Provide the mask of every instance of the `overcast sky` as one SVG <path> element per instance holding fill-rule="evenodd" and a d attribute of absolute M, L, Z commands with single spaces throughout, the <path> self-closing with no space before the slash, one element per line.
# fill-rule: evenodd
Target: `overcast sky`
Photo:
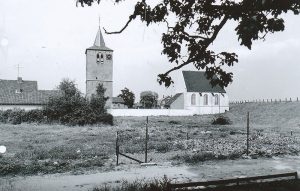
<path fill-rule="evenodd" d="M 64 77 L 75 80 L 80 90 L 85 94 L 85 49 L 93 44 L 98 27 L 98 17 L 101 16 L 101 26 L 113 31 L 121 28 L 128 19 L 128 15 L 132 12 L 135 1 L 129 0 L 117 5 L 113 5 L 113 0 L 102 0 L 100 6 L 96 5 L 92 7 L 75 7 L 75 0 L 0 0 L 0 79 L 17 79 L 17 65 L 21 65 L 20 74 L 24 80 L 38 80 L 39 89 L 54 89 Z M 299 62 L 300 48 L 300 16 L 286 15 L 286 31 L 269 35 L 265 42 L 255 41 L 251 51 L 244 47 L 240 47 L 234 32 L 235 23 L 231 23 L 223 29 L 214 44 L 214 48 L 219 51 L 235 51 L 239 56 L 239 63 L 230 69 L 234 74 L 234 82 L 226 89 L 231 100 L 248 99 L 257 99 L 295 97 L 300 97 L 300 66 Z M 104 35 L 105 42 L 108 47 L 114 50 L 114 96 L 118 95 L 121 89 L 127 87 L 137 94 L 145 90 L 152 90 L 157 92 L 161 95 L 174 94 L 181 90 L 183 84 L 179 82 L 169 89 L 159 85 L 156 80 L 157 74 L 162 73 L 172 66 L 164 55 L 161 55 L 162 46 L 160 42 L 161 33 L 165 31 L 165 25 L 161 24 L 148 27 L 136 20 L 121 35 Z M 180 71 L 173 74 L 176 83 L 182 78 Z M 192 66 L 184 68 L 184 70 L 195 70 Z"/>

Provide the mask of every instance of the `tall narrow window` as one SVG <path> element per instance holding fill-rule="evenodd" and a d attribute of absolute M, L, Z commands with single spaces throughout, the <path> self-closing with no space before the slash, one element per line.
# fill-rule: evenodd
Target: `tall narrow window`
<path fill-rule="evenodd" d="M 100 63 L 100 56 L 98 52 L 97 54 L 96 58 L 97 56 L 96 62 L 99 63 Z"/>
<path fill-rule="evenodd" d="M 196 105 L 196 96 L 197 95 L 193 94 L 191 96 L 191 105 Z"/>
<path fill-rule="evenodd" d="M 208 105 L 208 95 L 206 94 L 205 93 L 203 103 L 204 105 Z"/>
<path fill-rule="evenodd" d="M 215 95 L 214 98 L 215 96 L 215 105 L 219 105 L 219 95 Z"/>
<path fill-rule="evenodd" d="M 104 57 L 102 53 L 101 55 L 101 64 L 105 63 L 104 62 Z"/>

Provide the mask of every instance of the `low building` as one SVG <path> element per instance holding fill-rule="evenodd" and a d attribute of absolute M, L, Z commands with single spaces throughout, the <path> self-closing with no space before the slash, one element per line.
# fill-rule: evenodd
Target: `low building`
<path fill-rule="evenodd" d="M 0 110 L 2 110 L 15 109 L 15 108 L 27 110 L 38 109 L 42 108 L 52 95 L 53 96 L 59 95 L 60 92 L 57 90 L 38 90 L 38 85 L 37 81 L 25 81 L 20 77 L 19 76 L 17 80 L 4 80 L 0 79 Z"/>
<path fill-rule="evenodd" d="M 194 112 L 192 113 L 199 114 L 208 114 L 223 113 L 229 110 L 229 101 L 228 96 L 225 90 L 221 87 L 217 85 L 213 87 L 210 82 L 205 76 L 205 72 L 197 71 L 182 71 L 183 78 L 185 85 L 185 91 L 177 94 L 172 97 L 166 104 L 167 108 L 174 109 L 181 109 L 190 110 Z"/>
<path fill-rule="evenodd" d="M 169 105 L 167 105 L 168 101 L 172 98 L 172 96 L 168 96 L 164 97 L 164 95 L 162 99 L 158 101 L 158 104 L 161 109 L 169 108 Z"/>
<path fill-rule="evenodd" d="M 113 109 L 126 109 L 128 108 L 126 104 L 125 106 L 125 100 L 124 102 L 123 98 L 117 97 L 113 97 L 112 100 L 112 105 Z"/>

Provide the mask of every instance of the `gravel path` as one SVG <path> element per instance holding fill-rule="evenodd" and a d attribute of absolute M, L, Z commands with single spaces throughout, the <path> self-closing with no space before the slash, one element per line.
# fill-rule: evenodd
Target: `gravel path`
<path fill-rule="evenodd" d="M 77 191 L 92 190 L 95 186 L 103 184 L 116 184 L 123 180 L 127 180 L 131 181 L 144 178 L 146 179 L 159 178 L 166 175 L 174 181 L 181 182 L 192 181 L 207 180 L 245 176 L 263 175 L 294 171 L 300 172 L 300 156 L 285 156 L 287 157 L 279 158 L 275 157 L 267 159 L 243 159 L 237 160 L 215 161 L 206 162 L 191 166 L 187 166 L 183 165 L 179 166 L 173 166 L 169 163 L 164 163 L 157 166 L 141 167 L 138 165 L 125 165 L 121 166 L 115 171 L 103 173 L 97 173 L 80 175 L 60 174 L 40 176 L 16 177 L 3 179 L 0 179 L 0 191 L 8 190 L 37 191 L 43 190 L 44 191 Z"/>

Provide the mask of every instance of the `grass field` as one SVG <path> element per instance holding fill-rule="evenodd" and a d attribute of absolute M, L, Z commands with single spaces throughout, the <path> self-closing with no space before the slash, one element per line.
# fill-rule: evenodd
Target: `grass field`
<path fill-rule="evenodd" d="M 246 113 L 250 111 L 250 121 L 251 141 L 250 154 L 252 158 L 287 154 L 294 155 L 298 154 L 300 150 L 300 102 L 294 102 L 280 103 L 252 103 L 231 105 L 230 112 L 223 114 L 232 121 L 232 125 L 210 125 L 216 115 L 210 115 L 183 117 L 149 117 L 149 158 L 156 162 L 172 161 L 176 163 L 194 163 L 207 160 L 221 160 L 245 157 L 246 141 Z M 0 145 L 7 146 L 7 153 L 0 157 L 0 175 L 24 175 L 67 172 L 82 173 L 91 170 L 109 171 L 115 168 L 115 144 L 116 132 L 120 130 L 121 151 L 143 160 L 145 133 L 145 117 L 116 117 L 114 126 L 99 125 L 101 126 L 70 127 L 58 125 L 49 125 L 27 124 L 16 125 L 0 124 Z M 121 159 L 126 163 L 131 161 Z"/>

